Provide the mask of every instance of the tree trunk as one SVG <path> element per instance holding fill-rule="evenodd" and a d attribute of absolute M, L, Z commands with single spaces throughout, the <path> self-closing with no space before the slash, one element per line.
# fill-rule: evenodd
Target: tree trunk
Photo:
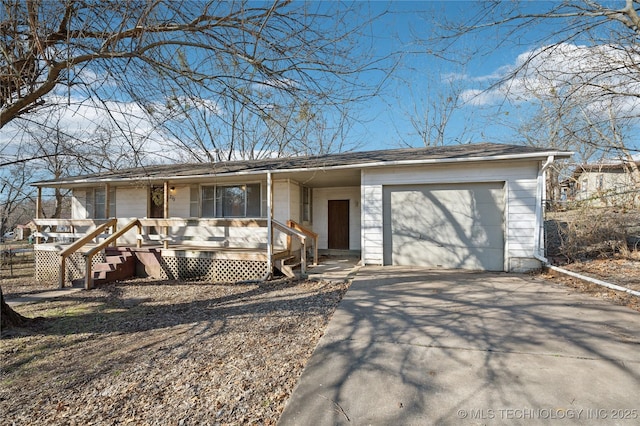
<path fill-rule="evenodd" d="M 0 288 L 1 310 L 1 314 L 0 329 L 3 331 L 9 328 L 19 327 L 23 327 L 29 325 L 32 321 L 32 319 L 23 316 L 17 312 L 12 309 L 6 302 L 3 294 L 1 286 Z"/>

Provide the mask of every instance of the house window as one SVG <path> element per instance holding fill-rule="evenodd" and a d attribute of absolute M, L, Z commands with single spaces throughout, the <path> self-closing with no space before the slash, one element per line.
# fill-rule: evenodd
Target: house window
<path fill-rule="evenodd" d="M 192 185 L 190 188 L 190 217 L 200 217 L 200 212 L 199 208 L 200 206 L 200 196 L 199 198 L 200 189 L 198 185 Z"/>
<path fill-rule="evenodd" d="M 214 208 L 215 200 L 215 186 L 202 186 L 201 209 L 201 216 L 207 218 L 215 217 L 215 212 Z"/>
<path fill-rule="evenodd" d="M 312 222 L 312 189 L 307 187 L 302 187 L 302 209 L 301 216 L 303 222 Z"/>
<path fill-rule="evenodd" d="M 104 188 L 95 188 L 94 191 L 94 219 L 106 219 L 106 192 Z"/>
<path fill-rule="evenodd" d="M 86 191 L 86 204 L 87 218 L 100 219 L 106 219 L 106 188 L 91 188 Z M 115 188 L 111 188 L 109 194 L 109 217 L 116 217 L 116 195 Z"/>
<path fill-rule="evenodd" d="M 603 189 L 604 177 L 603 175 L 598 175 L 597 178 L 597 190 L 599 190 L 599 191 Z"/>
<path fill-rule="evenodd" d="M 215 217 L 219 218 L 236 217 L 261 217 L 261 203 L 260 184 L 248 184 L 246 185 L 216 186 L 202 186 L 201 213 L 202 217 Z"/>
<path fill-rule="evenodd" d="M 588 189 L 588 178 L 587 180 L 586 178 L 582 180 L 581 191 L 586 193 Z"/>

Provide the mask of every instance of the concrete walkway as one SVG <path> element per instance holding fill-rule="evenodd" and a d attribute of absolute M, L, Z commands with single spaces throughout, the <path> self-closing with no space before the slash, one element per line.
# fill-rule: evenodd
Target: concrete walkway
<path fill-rule="evenodd" d="M 14 298 L 6 298 L 6 303 L 10 306 L 16 306 L 28 303 L 38 302 L 43 300 L 52 299 L 59 297 L 67 296 L 70 294 L 81 291 L 83 290 L 81 288 L 71 287 L 67 287 L 67 288 L 45 291 L 38 293 L 29 294 Z"/>
<path fill-rule="evenodd" d="M 523 275 L 424 270 L 412 268 L 365 267 L 360 269 L 352 285 L 339 306 L 308 364 L 280 420 L 280 425 L 370 425 L 551 424 L 640 425 L 640 313 L 576 292 L 568 287 Z"/>
<path fill-rule="evenodd" d="M 308 271 L 308 279 L 318 281 L 343 282 L 354 278 L 360 268 L 359 263 L 360 259 L 355 257 L 343 257 L 337 256 L 335 257 L 323 257 L 318 265 L 314 266 L 309 266 Z"/>

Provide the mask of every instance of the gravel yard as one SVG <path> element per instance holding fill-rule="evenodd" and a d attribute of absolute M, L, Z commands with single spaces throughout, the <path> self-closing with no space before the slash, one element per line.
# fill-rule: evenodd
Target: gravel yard
<path fill-rule="evenodd" d="M 625 287 L 640 292 L 640 261 L 633 259 L 619 257 L 606 259 L 596 259 L 583 262 L 578 262 L 562 266 L 562 268 L 587 276 Z M 626 306 L 640 312 L 640 297 L 620 291 L 616 291 L 562 274 L 550 271 L 542 274 L 543 278 L 562 283 L 574 289 L 592 296 L 607 300 L 615 304 Z"/>
<path fill-rule="evenodd" d="M 138 279 L 89 291 L 80 291 L 58 299 L 17 306 L 16 310 L 27 317 L 46 317 L 34 330 L 9 330 L 0 342 L 2 365 L 0 380 L 0 410 L 4 424 L 26 425 L 39 424 L 89 425 L 94 424 L 178 425 L 275 424 L 305 365 L 337 305 L 348 288 L 347 283 L 273 281 L 268 283 L 223 285 Z M 569 269 L 640 291 L 640 261 L 632 259 L 613 258 L 564 265 Z M 543 278 L 563 283 L 574 290 L 640 311 L 640 298 L 556 274 L 542 273 Z M 4 274 L 1 285 L 7 299 L 54 288 L 54 284 L 33 284 L 32 272 L 14 265 L 13 279 Z"/>
<path fill-rule="evenodd" d="M 56 300 L 18 306 L 15 310 L 28 317 L 48 317 L 36 331 L 16 330 L 2 338 L 0 350 L 3 362 L 0 391 L 0 409 L 4 424 L 28 425 L 39 424 L 89 425 L 96 424 L 179 425 L 236 424 L 275 424 L 305 364 L 349 284 L 342 283 L 278 281 L 262 284 L 211 285 L 207 284 L 137 280 L 73 294 Z M 5 295 L 22 293 L 20 285 L 14 283 L 5 289 Z"/>

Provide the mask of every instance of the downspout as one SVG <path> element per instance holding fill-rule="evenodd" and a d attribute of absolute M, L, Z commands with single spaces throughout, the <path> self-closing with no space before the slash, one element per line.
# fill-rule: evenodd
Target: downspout
<path fill-rule="evenodd" d="M 272 175 L 270 171 L 267 171 L 267 266 L 263 280 L 264 281 L 268 280 L 272 276 L 273 264 L 273 237 L 272 214 Z"/>
<path fill-rule="evenodd" d="M 41 215 L 42 195 L 42 187 L 38 186 L 37 188 L 36 209 L 35 215 L 35 219 L 40 219 Z M 37 224 L 36 225 L 36 231 L 38 236 L 37 236 L 35 240 L 35 244 L 37 245 L 41 243 L 41 237 L 39 236 L 41 231 L 41 226 Z"/>
<path fill-rule="evenodd" d="M 543 263 L 543 267 L 569 276 L 614 290 L 621 291 L 640 297 L 640 291 L 637 291 L 590 277 L 562 268 L 550 264 L 549 260 L 544 255 L 543 238 L 541 238 L 544 227 L 542 213 L 542 204 L 544 200 L 546 189 L 546 180 L 545 171 L 554 162 L 554 156 L 549 156 L 539 171 L 537 181 L 537 200 L 539 200 L 536 207 L 536 227 L 534 257 Z"/>
<path fill-rule="evenodd" d="M 543 204 L 546 191 L 546 169 L 554 162 L 554 156 L 550 155 L 540 169 L 537 178 L 537 187 L 536 200 L 537 198 L 535 217 L 535 226 L 536 232 L 534 235 L 534 257 L 544 263 L 545 265 L 549 263 L 547 259 L 544 256 L 544 240 L 542 237 L 544 231 L 543 212 Z"/>

